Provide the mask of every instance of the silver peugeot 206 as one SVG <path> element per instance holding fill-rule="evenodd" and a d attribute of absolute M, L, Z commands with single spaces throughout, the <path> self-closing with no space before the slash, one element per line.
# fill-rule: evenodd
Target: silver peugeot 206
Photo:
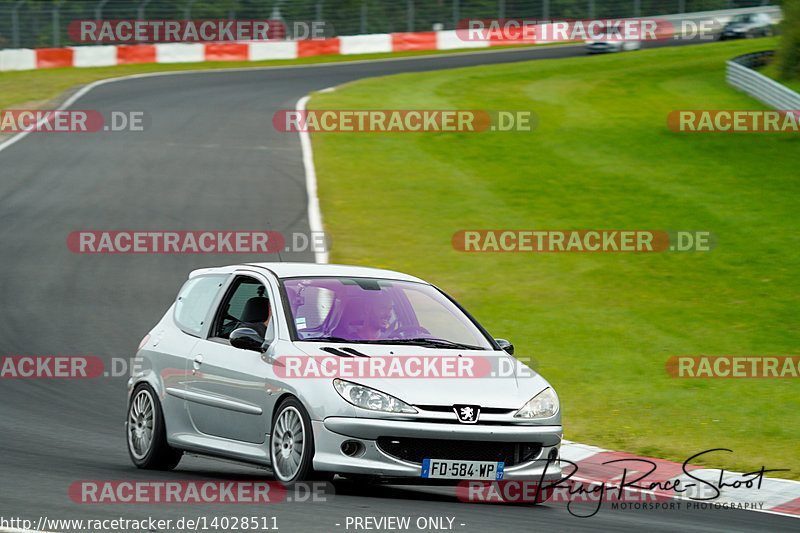
<path fill-rule="evenodd" d="M 286 483 L 338 475 L 387 481 L 470 480 L 535 480 L 553 482 L 562 478 L 558 457 L 563 432 L 558 397 L 545 379 L 513 357 L 513 344 L 491 337 L 474 318 L 441 290 L 424 281 L 402 273 L 364 267 L 294 263 L 256 263 L 204 269 L 193 271 L 166 313 L 140 344 L 128 386 L 126 437 L 130 458 L 138 468 L 174 469 L 185 451 L 271 467 L 277 480 Z"/>

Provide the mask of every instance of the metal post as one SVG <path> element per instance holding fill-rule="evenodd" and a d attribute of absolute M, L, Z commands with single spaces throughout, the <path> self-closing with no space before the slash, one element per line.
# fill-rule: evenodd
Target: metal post
<path fill-rule="evenodd" d="M 102 10 L 104 6 L 108 1 L 109 0 L 101 0 L 95 7 L 94 13 L 95 19 L 96 20 L 102 20 Z"/>
<path fill-rule="evenodd" d="M 145 7 L 152 1 L 150 0 L 144 0 L 138 5 L 137 10 L 137 19 L 140 20 L 144 20 L 145 18 Z"/>
<path fill-rule="evenodd" d="M 320 0 L 316 5 L 316 17 L 315 17 L 317 21 L 322 21 L 323 9 L 324 0 Z"/>
<path fill-rule="evenodd" d="M 235 11 L 237 6 L 239 2 L 239 0 L 231 0 L 228 16 L 228 20 L 236 20 L 236 16 Z"/>
<path fill-rule="evenodd" d="M 24 2 L 24 0 L 18 0 L 11 9 L 12 40 L 12 48 L 20 48 L 20 36 L 19 21 L 19 17 L 18 13 L 19 9 Z"/>
<path fill-rule="evenodd" d="M 589 0 L 588 7 L 588 18 L 592 20 L 595 16 L 595 0 Z"/>
<path fill-rule="evenodd" d="M 498 0 L 498 19 L 505 19 L 506 7 L 506 5 L 505 0 Z"/>
<path fill-rule="evenodd" d="M 360 17 L 360 34 L 367 34 L 367 3 L 363 0 L 361 4 Z"/>
<path fill-rule="evenodd" d="M 460 1 L 458 0 L 453 0 L 453 27 L 456 28 L 458 27 L 458 23 L 460 19 Z"/>
<path fill-rule="evenodd" d="M 407 32 L 414 32 L 415 19 L 414 4 L 414 0 L 407 0 Z"/>
<path fill-rule="evenodd" d="M 60 30 L 60 26 L 59 11 L 65 0 L 58 0 L 53 4 L 52 13 L 52 22 L 53 44 L 53 48 L 59 48 L 59 43 L 60 36 L 59 34 Z"/>
<path fill-rule="evenodd" d="M 282 19 L 282 15 L 280 9 L 281 0 L 278 0 L 274 2 L 270 16 L 271 21 L 272 20 L 280 20 Z"/>
<path fill-rule="evenodd" d="M 686 9 L 685 2 L 685 0 L 679 0 L 679 5 L 678 12 L 681 13 L 685 13 Z"/>
<path fill-rule="evenodd" d="M 33 4 L 33 8 L 34 10 L 31 18 L 32 22 L 32 26 L 29 30 L 29 35 L 36 37 L 40 36 L 39 25 L 39 10 L 40 6 L 36 4 Z"/>
<path fill-rule="evenodd" d="M 641 0 L 634 0 L 634 17 L 640 17 L 641 13 Z"/>
<path fill-rule="evenodd" d="M 549 20 L 550 14 L 550 4 L 549 0 L 543 0 L 542 5 L 542 19 L 545 20 Z"/>
<path fill-rule="evenodd" d="M 190 20 L 191 18 L 191 9 L 192 5 L 197 1 L 195 0 L 189 0 L 189 1 L 184 8 L 183 15 L 184 20 Z"/>

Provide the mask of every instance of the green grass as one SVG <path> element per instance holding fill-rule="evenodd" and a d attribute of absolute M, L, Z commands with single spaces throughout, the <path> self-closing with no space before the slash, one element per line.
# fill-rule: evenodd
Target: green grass
<path fill-rule="evenodd" d="M 674 379 L 664 371 L 667 358 L 677 355 L 800 355 L 798 259 L 800 238 L 798 210 L 800 139 L 797 134 L 675 133 L 666 128 L 667 114 L 675 109 L 756 109 L 764 106 L 725 84 L 724 60 L 773 44 L 769 39 L 471 68 L 363 80 L 311 98 L 311 109 L 532 109 L 540 116 L 539 128 L 532 133 L 316 133 L 312 135 L 325 225 L 333 237 L 332 261 L 398 269 L 429 279 L 456 297 L 496 336 L 513 340 L 519 357 L 536 360 L 543 375 L 554 385 L 562 401 L 566 439 L 679 461 L 708 448 L 729 447 L 734 454 L 715 453 L 706 464 L 746 473 L 759 467 L 796 469 L 800 462 L 800 380 Z M 712 230 L 719 238 L 718 248 L 709 253 L 605 254 L 464 253 L 453 250 L 450 237 L 459 229 L 661 229 Z M 798 470 L 782 475 L 800 480 Z"/>
<path fill-rule="evenodd" d="M 314 56 L 290 60 L 211 62 L 168 64 L 141 64 L 105 67 L 81 68 L 59 68 L 24 71 L 0 72 L 0 109 L 13 108 L 39 108 L 68 89 L 93 82 L 97 80 L 153 72 L 169 72 L 206 69 L 251 68 L 353 61 L 449 54 L 470 52 L 470 50 L 447 50 L 445 51 L 418 51 L 372 54 Z M 530 47 L 530 45 L 491 46 L 492 50 Z M 475 52 L 486 50 L 471 50 Z M 536 46 L 547 46 L 551 44 Z"/>

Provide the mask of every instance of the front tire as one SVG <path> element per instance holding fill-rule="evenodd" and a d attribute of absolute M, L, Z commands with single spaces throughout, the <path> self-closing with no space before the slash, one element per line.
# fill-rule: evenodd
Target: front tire
<path fill-rule="evenodd" d="M 307 480 L 313 478 L 313 470 L 314 442 L 310 418 L 302 404 L 297 398 L 289 397 L 282 401 L 276 410 L 273 419 L 270 441 L 270 457 L 273 471 L 277 480 L 286 484 Z"/>
<path fill-rule="evenodd" d="M 129 455 L 133 463 L 139 468 L 145 469 L 168 470 L 175 468 L 181 459 L 183 452 L 172 448 L 167 444 L 165 426 L 162 409 L 156 395 L 151 387 L 146 384 L 140 384 L 134 390 L 129 403 L 126 422 L 126 439 Z"/>

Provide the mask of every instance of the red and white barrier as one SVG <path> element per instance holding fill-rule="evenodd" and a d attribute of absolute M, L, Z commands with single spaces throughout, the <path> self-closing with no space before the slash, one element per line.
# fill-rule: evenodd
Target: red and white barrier
<path fill-rule="evenodd" d="M 12 49 L 0 50 L 0 71 L 30 70 L 45 68 L 72 67 L 96 67 L 143 63 L 194 63 L 208 61 L 249 61 L 282 60 L 322 55 L 348 55 L 423 50 L 444 50 L 489 47 L 489 42 L 472 42 L 461 40 L 454 31 L 360 35 L 318 40 L 225 42 L 209 43 L 168 43 L 148 45 L 117 45 L 85 46 L 49 49 Z"/>
<path fill-rule="evenodd" d="M 340 54 L 345 55 L 371 53 L 382 53 L 393 52 L 393 50 L 391 34 L 373 34 L 371 35 L 366 35 L 346 36 L 340 37 Z"/>

